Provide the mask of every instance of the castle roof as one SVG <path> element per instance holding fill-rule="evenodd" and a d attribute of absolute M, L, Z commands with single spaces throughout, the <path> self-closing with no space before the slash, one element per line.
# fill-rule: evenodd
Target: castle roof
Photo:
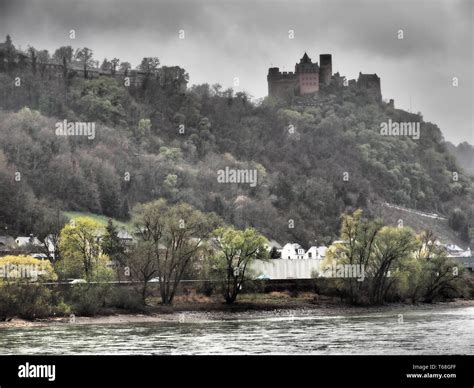
<path fill-rule="evenodd" d="M 307 55 L 306 51 L 303 56 L 300 60 L 300 63 L 307 63 L 311 64 L 312 63 L 311 58 Z"/>
<path fill-rule="evenodd" d="M 365 80 L 373 79 L 379 79 L 379 78 L 376 73 L 374 74 L 364 74 L 360 72 L 359 73 L 359 79 L 367 79 Z"/>
<path fill-rule="evenodd" d="M 319 72 L 319 67 L 317 62 L 313 63 L 311 59 L 307 54 L 306 52 L 305 52 L 299 63 L 296 63 L 295 68 L 295 73 L 312 73 Z"/>

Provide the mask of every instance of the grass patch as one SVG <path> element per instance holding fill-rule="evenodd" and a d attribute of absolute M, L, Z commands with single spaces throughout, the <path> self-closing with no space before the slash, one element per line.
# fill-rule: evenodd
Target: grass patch
<path fill-rule="evenodd" d="M 82 217 L 88 217 L 98 222 L 101 226 L 106 227 L 109 217 L 92 213 L 86 212 L 82 212 L 66 211 L 62 213 L 70 220 L 75 219 Z M 133 227 L 131 223 L 127 222 L 119 221 L 113 218 L 112 217 L 113 222 L 117 226 L 119 230 L 125 230 L 129 232 L 133 232 Z"/>

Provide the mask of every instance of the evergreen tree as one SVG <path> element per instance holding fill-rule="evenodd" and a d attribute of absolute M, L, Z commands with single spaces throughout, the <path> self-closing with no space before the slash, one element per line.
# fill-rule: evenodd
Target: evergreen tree
<path fill-rule="evenodd" d="M 108 222 L 105 235 L 103 237 L 101 244 L 101 248 L 103 253 L 109 256 L 110 259 L 122 263 L 123 261 L 125 250 L 124 244 L 123 244 L 118 236 L 118 232 L 116 226 L 110 218 Z"/>

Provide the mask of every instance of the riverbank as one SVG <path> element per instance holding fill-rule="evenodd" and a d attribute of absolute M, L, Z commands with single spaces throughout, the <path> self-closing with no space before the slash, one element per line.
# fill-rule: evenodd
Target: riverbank
<path fill-rule="evenodd" d="M 104 310 L 100 315 L 89 317 L 84 316 L 64 317 L 55 317 L 30 321 L 14 318 L 7 322 L 0 322 L 0 328 L 41 326 L 70 325 L 108 325 L 138 323 L 178 322 L 183 323 L 214 321 L 261 319 L 288 319 L 303 318 L 307 316 L 317 317 L 361 315 L 392 312 L 397 315 L 408 311 L 439 310 L 451 308 L 474 307 L 474 300 L 459 299 L 448 302 L 441 302 L 430 304 L 405 304 L 399 303 L 380 306 L 352 306 L 327 298 L 314 299 L 314 294 L 304 294 L 297 297 L 288 297 L 279 293 L 271 293 L 267 295 L 244 295 L 239 302 L 233 305 L 227 305 L 214 298 L 200 297 L 198 301 L 185 297 L 177 298 L 173 306 L 167 306 L 157 305 L 149 307 L 142 313 L 130 313 L 126 311 L 117 309 Z"/>

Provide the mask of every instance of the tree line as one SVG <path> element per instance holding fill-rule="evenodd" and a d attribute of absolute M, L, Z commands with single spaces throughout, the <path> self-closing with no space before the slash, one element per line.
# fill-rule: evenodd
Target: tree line
<path fill-rule="evenodd" d="M 448 298 L 462 295 L 468 297 L 472 291 L 472 280 L 462 264 L 447 257 L 446 251 L 432 231 L 428 230 L 415 234 L 411 228 L 384 226 L 382 221 L 364 218 L 360 209 L 342 216 L 340 235 L 341 240 L 329 247 L 327 255 L 322 265 L 323 269 L 333 263 L 360 267 L 365 273 L 364 282 L 354 277 L 338 279 L 325 289 L 325 292 L 335 293 L 353 304 L 380 304 L 390 302 L 402 302 L 409 301 L 413 303 L 424 302 L 430 303 L 437 299 L 444 297 Z"/>
<path fill-rule="evenodd" d="M 241 293 L 247 291 L 249 281 L 256 277 L 251 265 L 258 260 L 270 260 L 267 239 L 253 228 L 242 230 L 226 225 L 215 213 L 204 213 L 185 203 L 172 205 L 161 199 L 134 207 L 132 214 L 135 242 L 127 243 L 120 239 L 116 225 L 110 220 L 105 228 L 92 218 L 79 217 L 64 224 L 56 236 L 59 249 L 53 261 L 43 261 L 27 256 L 6 256 L 0 259 L 0 266 L 9 266 L 17 271 L 26 266 L 35 266 L 40 269 L 35 278 L 11 275 L 1 280 L 0 315 L 3 319 L 16 315 L 31 318 L 72 313 L 92 315 L 109 306 L 135 311 L 144 311 L 150 306 L 151 288 L 151 284 L 159 289 L 159 304 L 172 306 L 183 279 L 196 279 L 217 284 L 225 304 L 234 304 Z M 417 235 L 410 229 L 385 226 L 378 220 L 364 218 L 360 209 L 342 216 L 340 239 L 329 247 L 320 269 L 322 273 L 333 264 L 362 266 L 364 273 L 363 281 L 350 276 L 325 279 L 314 274 L 315 293 L 337 297 L 351 305 L 377 305 L 393 302 L 418 303 L 472 296 L 472 279 L 464 268 L 447 257 L 445 252 L 436 243 L 436 237 L 429 230 Z M 71 280 L 76 279 L 65 287 L 57 289 L 44 283 Z M 131 287 L 124 288 L 111 284 L 117 280 L 130 282 Z M 202 294 L 211 295 L 212 291 L 201 288 Z"/>

